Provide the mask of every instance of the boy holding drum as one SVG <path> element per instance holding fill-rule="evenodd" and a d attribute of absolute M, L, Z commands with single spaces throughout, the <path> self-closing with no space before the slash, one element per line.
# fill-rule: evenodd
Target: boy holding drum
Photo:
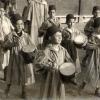
<path fill-rule="evenodd" d="M 21 85 L 22 87 L 22 95 L 23 99 L 25 96 L 25 92 L 26 94 L 25 90 L 27 79 L 28 78 L 32 76 L 33 75 L 33 71 L 32 66 L 30 68 L 30 65 L 25 63 L 25 62 L 22 55 L 21 51 L 24 46 L 32 44 L 28 35 L 28 34 L 23 31 L 24 27 L 24 24 L 22 19 L 19 14 L 17 14 L 15 19 L 16 27 L 15 26 L 15 31 L 14 31 L 6 36 L 5 39 L 5 40 L 2 47 L 7 50 L 10 50 L 10 55 L 9 64 L 7 68 L 7 73 L 6 82 L 7 86 L 5 92 L 5 93 L 7 97 L 10 89 L 10 86 L 14 84 Z M 32 77 L 33 82 L 34 84 L 34 77 Z M 34 47 L 35 49 L 35 46 Z"/>
<path fill-rule="evenodd" d="M 84 36 L 80 31 L 79 33 L 79 29 L 78 31 L 74 26 L 75 20 L 75 18 L 73 14 L 68 14 L 66 17 L 66 25 L 68 25 L 64 28 L 62 34 L 63 32 L 62 46 L 67 49 L 68 52 L 73 60 L 76 64 L 78 74 L 80 71 L 81 71 L 79 57 L 76 46 L 74 43 L 75 38 L 80 35 L 82 35 L 84 38 Z"/>
<path fill-rule="evenodd" d="M 47 29 L 48 38 L 50 42 L 49 43 L 46 47 L 44 51 L 43 50 L 44 56 L 42 55 L 44 57 L 39 56 L 41 57 L 37 57 L 37 65 L 38 63 L 40 67 L 46 71 L 45 79 L 44 84 L 42 84 L 41 88 L 43 88 L 39 91 L 41 91 L 41 95 L 43 100 L 46 99 L 65 100 L 65 89 L 64 84 L 61 78 L 60 74 L 59 67 L 66 62 L 70 62 L 73 63 L 66 49 L 63 48 L 60 44 L 62 40 L 62 34 L 59 29 L 60 28 L 57 28 L 56 26 L 52 26 Z"/>

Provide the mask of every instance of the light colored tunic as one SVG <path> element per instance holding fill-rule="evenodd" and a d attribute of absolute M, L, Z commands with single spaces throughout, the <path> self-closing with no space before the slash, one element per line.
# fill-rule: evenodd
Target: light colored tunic
<path fill-rule="evenodd" d="M 43 1 L 45 2 L 43 2 L 39 0 L 32 0 L 31 4 L 29 6 L 28 13 L 27 11 L 26 18 L 25 19 L 30 22 L 30 27 L 29 25 L 30 29 L 30 31 L 29 29 L 32 41 L 35 45 L 38 45 L 39 44 L 38 37 L 38 29 L 42 23 L 45 19 L 46 17 L 47 19 L 47 7 L 48 9 L 47 2 L 44 0 Z"/>
<path fill-rule="evenodd" d="M 12 30 L 14 30 L 14 28 L 10 21 L 7 17 L 4 16 L 2 19 L 0 18 L 0 40 L 4 41 L 5 36 L 8 35 L 9 33 L 11 33 Z M 2 52 L 1 54 L 3 54 L 3 57 L 1 59 L 3 59 L 3 60 L 1 60 L 2 61 L 1 63 L 2 63 L 2 69 L 4 69 L 6 66 L 8 66 L 9 63 L 9 51 L 5 51 L 4 53 L 3 50 L 1 50 L 0 52 Z M 2 48 L 1 48 L 2 49 Z M 2 55 L 1 56 L 2 56 Z"/>

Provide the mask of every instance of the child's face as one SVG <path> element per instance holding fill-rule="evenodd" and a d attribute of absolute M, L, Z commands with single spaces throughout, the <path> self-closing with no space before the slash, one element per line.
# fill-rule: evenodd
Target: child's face
<path fill-rule="evenodd" d="M 56 44 L 60 44 L 62 40 L 62 33 L 60 32 L 56 32 L 52 37 L 52 43 Z"/>
<path fill-rule="evenodd" d="M 5 15 L 5 11 L 4 8 L 0 8 L 0 17 L 1 17 Z"/>
<path fill-rule="evenodd" d="M 74 23 L 74 19 L 69 19 L 67 22 L 67 24 L 69 28 L 73 27 Z"/>
<path fill-rule="evenodd" d="M 21 32 L 24 28 L 24 24 L 22 20 L 18 20 L 16 23 L 16 28 L 18 32 Z"/>
<path fill-rule="evenodd" d="M 100 10 L 96 10 L 93 14 L 95 18 L 98 17 L 100 17 Z"/>
<path fill-rule="evenodd" d="M 56 14 L 56 10 L 50 10 L 49 13 L 50 18 L 55 18 Z"/>

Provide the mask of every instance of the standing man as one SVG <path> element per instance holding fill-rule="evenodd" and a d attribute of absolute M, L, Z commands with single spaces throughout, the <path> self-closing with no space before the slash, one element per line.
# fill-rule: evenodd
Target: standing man
<path fill-rule="evenodd" d="M 100 6 L 95 6 L 94 5 L 93 10 L 92 12 L 93 16 L 87 23 L 84 29 L 85 34 L 86 34 L 89 41 L 91 40 L 92 34 L 93 32 L 94 34 L 94 27 L 93 29 L 94 20 L 99 17 L 100 17 Z M 82 65 L 85 66 L 86 64 L 87 59 L 90 55 L 92 52 L 92 50 L 87 50 L 86 53 L 85 57 L 83 58 Z"/>
<path fill-rule="evenodd" d="M 32 40 L 33 43 L 35 43 L 35 45 L 38 45 L 39 41 L 38 40 L 38 29 L 41 25 L 41 24 L 44 20 L 47 14 L 47 4 L 46 0 L 27 0 L 27 5 L 28 3 L 27 7 L 24 8 L 23 15 L 25 17 L 23 17 L 25 25 L 26 32 L 27 31 L 28 31 Z"/>
<path fill-rule="evenodd" d="M 88 21 L 84 29 L 86 35 L 91 35 L 92 34 L 94 29 L 93 30 L 93 26 L 95 18 L 100 17 L 100 6 L 94 6 L 93 9 L 92 13 L 93 17 Z"/>
<path fill-rule="evenodd" d="M 49 34 L 46 34 L 47 29 L 52 26 L 57 26 L 59 29 L 60 27 L 61 26 L 59 21 L 56 17 L 56 6 L 54 5 L 49 5 L 49 12 L 48 10 L 49 18 L 48 16 L 47 20 L 44 21 L 39 29 L 39 37 L 43 37 L 43 46 L 45 47 L 47 43 L 48 45 L 48 37 L 47 39 L 48 35 Z"/>
<path fill-rule="evenodd" d="M 14 28 L 12 24 L 11 23 L 10 19 L 7 17 L 6 18 L 5 12 L 6 14 L 4 7 L 4 3 L 2 2 L 0 2 L 0 41 L 4 41 L 5 36 L 9 34 L 9 32 L 10 34 L 13 29 L 14 31 Z M 4 48 L 0 47 L 0 57 L 1 57 L 0 61 L 2 65 L 2 70 L 4 70 L 4 81 L 6 77 L 6 74 L 5 76 L 6 73 L 6 67 L 8 66 L 9 62 L 9 50 L 7 51 L 2 49 Z M 0 44 L 1 46 L 2 44 L 3 43 Z M 2 58 L 2 56 L 3 56 L 3 57 Z"/>

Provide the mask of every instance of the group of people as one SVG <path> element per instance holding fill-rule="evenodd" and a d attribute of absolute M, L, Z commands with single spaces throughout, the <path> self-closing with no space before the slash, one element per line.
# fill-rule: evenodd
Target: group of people
<path fill-rule="evenodd" d="M 75 27 L 75 18 L 73 14 L 68 14 L 66 17 L 66 27 L 62 29 L 62 26 L 60 22 L 56 17 L 56 9 L 55 5 L 49 5 L 48 13 L 49 17 L 42 23 L 41 27 L 39 27 L 38 32 L 38 36 L 39 38 L 43 38 L 43 42 L 38 46 L 34 44 L 30 38 L 29 34 L 25 32 L 26 27 L 25 26 L 27 26 L 28 31 L 26 32 L 29 32 L 30 28 L 29 22 L 25 23 L 23 22 L 23 18 L 19 14 L 15 14 L 11 17 L 6 16 L 6 10 L 4 9 L 4 5 L 1 1 L 0 3 L 0 54 L 1 58 L 2 56 L 0 63 L 2 67 L 1 69 L 4 71 L 4 78 L 5 82 L 7 85 L 5 91 L 5 95 L 8 96 L 11 85 L 15 84 L 23 86 L 22 87 L 22 97 L 25 98 L 26 96 L 26 86 L 32 84 L 38 84 L 37 82 L 37 78 L 35 82 L 36 75 L 39 75 L 41 79 L 40 83 L 41 83 L 39 91 L 39 99 L 48 100 L 46 99 L 64 100 L 66 99 L 65 90 L 65 86 L 67 82 L 67 81 L 62 80 L 60 71 L 59 70 L 60 66 L 65 63 L 70 62 L 74 64 L 75 68 L 75 74 L 73 78 L 69 79 L 72 82 L 79 87 L 79 90 L 82 90 L 87 83 L 91 83 L 91 88 L 92 86 L 95 90 L 95 95 L 100 97 L 100 82 L 99 84 L 100 78 L 100 36 L 98 39 L 98 37 L 100 33 L 100 20 L 99 16 L 100 12 L 100 7 L 98 6 L 93 7 L 93 13 L 92 11 L 93 16 L 90 20 L 86 25 L 84 29 L 84 33 L 82 33 L 76 28 Z M 84 42 L 81 46 L 82 49 L 86 50 L 86 54 L 81 63 L 80 62 L 79 54 L 77 45 L 75 45 L 74 41 L 77 36 L 78 36 L 80 35 L 86 38 L 86 42 Z M 30 47 L 27 49 L 31 49 L 31 45 L 33 50 L 32 57 L 31 61 L 27 62 L 23 55 L 23 48 L 26 47 Z M 87 70 L 83 78 L 83 82 L 79 85 L 77 83 L 76 77 L 82 72 L 81 67 L 84 65 Z M 26 25 L 24 26 L 24 24 L 28 24 Z"/>

